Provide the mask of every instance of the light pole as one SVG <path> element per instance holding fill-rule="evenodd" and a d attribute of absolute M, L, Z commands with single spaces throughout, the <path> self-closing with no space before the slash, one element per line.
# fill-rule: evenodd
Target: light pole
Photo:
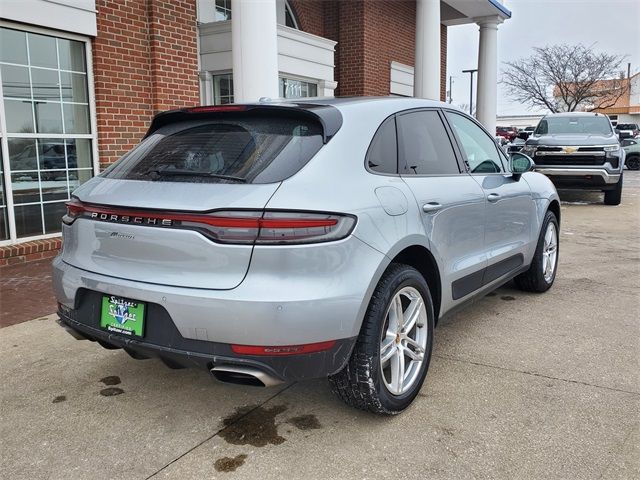
<path fill-rule="evenodd" d="M 477 67 L 476 69 L 473 69 L 463 70 L 462 73 L 469 73 L 470 75 L 470 93 L 469 112 L 472 117 L 473 115 L 473 82 L 474 74 L 478 71 Z"/>

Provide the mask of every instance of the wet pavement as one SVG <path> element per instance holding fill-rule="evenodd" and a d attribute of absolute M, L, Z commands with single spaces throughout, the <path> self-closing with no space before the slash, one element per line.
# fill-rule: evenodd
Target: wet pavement
<path fill-rule="evenodd" d="M 170 370 L 156 360 L 133 361 L 125 352 L 104 350 L 93 342 L 75 340 L 55 324 L 53 315 L 0 329 L 0 453 L 0 478 L 227 479 L 391 479 L 640 479 L 640 172 L 626 172 L 623 206 L 603 206 L 601 194 L 563 193 L 559 275 L 553 288 L 544 295 L 528 294 L 507 285 L 437 326 L 432 364 L 424 386 L 413 406 L 397 417 L 378 417 L 346 407 L 332 395 L 325 380 L 308 381 L 266 389 L 225 385 L 212 381 L 207 372 L 196 370 Z"/>

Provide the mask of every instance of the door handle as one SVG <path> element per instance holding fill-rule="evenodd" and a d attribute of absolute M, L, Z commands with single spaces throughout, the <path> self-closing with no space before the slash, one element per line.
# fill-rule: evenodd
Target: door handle
<path fill-rule="evenodd" d="M 442 205 L 440 203 L 434 202 L 430 202 L 423 205 L 423 211 L 426 213 L 430 213 L 435 212 L 441 209 L 442 209 Z"/>
<path fill-rule="evenodd" d="M 491 193 L 487 195 L 487 200 L 490 202 L 494 203 L 501 199 L 501 195 L 497 193 Z"/>

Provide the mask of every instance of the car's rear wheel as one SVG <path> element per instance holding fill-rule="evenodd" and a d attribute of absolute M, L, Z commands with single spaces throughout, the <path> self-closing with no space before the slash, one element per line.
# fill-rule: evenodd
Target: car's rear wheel
<path fill-rule="evenodd" d="M 604 192 L 604 203 L 607 205 L 618 205 L 621 203 L 623 180 L 623 176 L 621 172 L 620 179 L 612 190 L 608 190 Z"/>
<path fill-rule="evenodd" d="M 639 170 L 640 168 L 640 155 L 631 155 L 633 156 L 628 156 L 625 163 L 629 170 Z"/>
<path fill-rule="evenodd" d="M 546 291 L 553 285 L 556 275 L 559 256 L 559 231 L 557 219 L 553 212 L 548 211 L 545 216 L 534 257 L 529 270 L 519 275 L 515 279 L 515 283 L 521 290 L 541 293 Z"/>
<path fill-rule="evenodd" d="M 375 290 L 365 316 L 359 337 L 347 365 L 339 372 L 329 377 L 333 392 L 350 406 L 379 414 L 397 414 L 409 406 L 419 392 L 427 372 L 430 360 L 433 340 L 434 316 L 432 299 L 425 279 L 415 268 L 402 264 L 392 264 L 383 275 Z"/>

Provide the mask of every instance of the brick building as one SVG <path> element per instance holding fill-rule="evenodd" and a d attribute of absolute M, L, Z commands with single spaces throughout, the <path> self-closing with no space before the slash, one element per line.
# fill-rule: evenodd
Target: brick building
<path fill-rule="evenodd" d="M 192 105 L 255 101 L 260 97 L 285 98 L 343 95 L 402 95 L 444 99 L 445 91 L 448 28 L 475 22 L 481 27 L 478 54 L 478 117 L 490 130 L 495 125 L 497 60 L 497 26 L 511 15 L 498 0 L 3 0 L 0 4 L 0 127 L 1 152 L 0 171 L 0 266 L 53 255 L 59 247 L 60 218 L 73 189 L 119 158 L 142 138 L 155 112 Z"/>

